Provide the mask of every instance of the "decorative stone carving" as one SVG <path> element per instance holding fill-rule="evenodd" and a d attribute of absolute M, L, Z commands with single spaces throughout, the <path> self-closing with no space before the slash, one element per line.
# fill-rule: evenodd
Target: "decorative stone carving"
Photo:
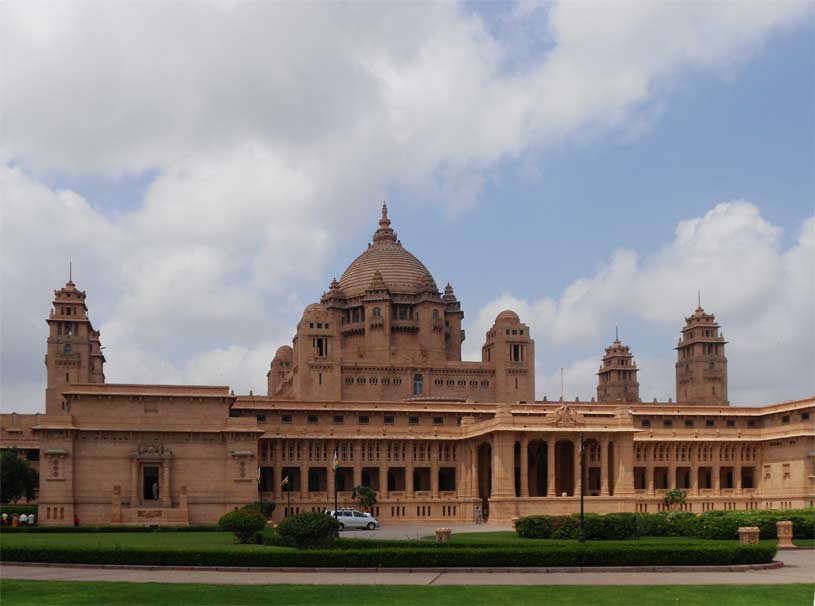
<path fill-rule="evenodd" d="M 580 413 L 571 408 L 568 404 L 565 404 L 556 409 L 556 411 L 550 416 L 546 417 L 545 422 L 555 426 L 566 426 L 571 427 L 584 424 L 584 416 Z"/>

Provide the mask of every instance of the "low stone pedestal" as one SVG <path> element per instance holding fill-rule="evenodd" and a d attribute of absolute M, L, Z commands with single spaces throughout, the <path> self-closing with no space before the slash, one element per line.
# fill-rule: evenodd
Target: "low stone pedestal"
<path fill-rule="evenodd" d="M 757 527 L 739 527 L 738 530 L 739 540 L 740 544 L 756 544 L 759 542 L 760 534 L 760 529 Z"/>
<path fill-rule="evenodd" d="M 437 528 L 435 532 L 436 538 L 437 543 L 449 543 L 451 534 L 451 528 Z"/>
<path fill-rule="evenodd" d="M 512 523 L 512 528 L 515 529 L 516 527 L 516 523 L 519 518 L 517 517 L 513 517 L 511 521 Z"/>
<path fill-rule="evenodd" d="M 778 521 L 776 524 L 777 528 L 778 542 L 778 549 L 793 548 L 794 546 L 792 542 L 793 534 L 793 523 L 790 521 Z"/>

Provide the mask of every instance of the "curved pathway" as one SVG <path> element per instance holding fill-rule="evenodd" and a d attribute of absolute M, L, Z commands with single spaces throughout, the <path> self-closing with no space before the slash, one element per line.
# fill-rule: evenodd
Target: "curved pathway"
<path fill-rule="evenodd" d="M 66 581 L 98 581 L 227 584 L 303 584 L 326 585 L 366 584 L 377 585 L 671 585 L 812 583 L 815 578 L 815 549 L 781 550 L 776 558 L 784 563 L 783 568 L 737 572 L 561 572 L 544 573 L 532 572 L 341 572 L 253 572 L 249 571 L 131 568 L 76 567 L 53 565 L 3 564 L 0 568 L 0 578 L 7 579 Z"/>

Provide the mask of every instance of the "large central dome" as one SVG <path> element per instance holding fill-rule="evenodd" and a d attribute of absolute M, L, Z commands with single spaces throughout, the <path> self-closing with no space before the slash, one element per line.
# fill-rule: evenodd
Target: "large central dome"
<path fill-rule="evenodd" d="M 422 292 L 430 286 L 434 292 L 438 290 L 430 272 L 415 256 L 405 249 L 397 239 L 387 215 L 387 206 L 383 205 L 379 228 L 374 235 L 373 242 L 368 249 L 353 261 L 343 274 L 339 282 L 339 287 L 347 298 L 361 296 L 370 287 L 376 273 L 379 272 L 387 288 L 393 293 L 414 294 Z"/>

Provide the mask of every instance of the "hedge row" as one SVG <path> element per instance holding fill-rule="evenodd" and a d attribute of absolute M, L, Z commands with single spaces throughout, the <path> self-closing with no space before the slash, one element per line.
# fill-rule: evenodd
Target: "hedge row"
<path fill-rule="evenodd" d="M 732 543 L 697 545 L 660 545 L 633 543 L 627 545 L 596 543 L 592 544 L 560 546 L 546 549 L 514 546 L 510 547 L 471 548 L 467 547 L 427 548 L 265 551 L 208 551 L 155 549 L 77 548 L 21 546 L 3 547 L 2 561 L 50 563 L 114 564 L 119 565 L 261 567 L 333 567 L 410 568 L 433 567 L 586 567 L 609 566 L 723 565 L 766 563 L 772 561 L 776 551 L 774 544 L 744 545 Z"/>
<path fill-rule="evenodd" d="M 706 512 L 700 515 L 687 512 L 668 512 L 648 514 L 625 513 L 613 514 L 585 514 L 585 529 L 587 540 L 612 540 L 633 539 L 644 536 L 658 537 L 662 536 L 693 537 L 708 539 L 738 539 L 738 527 L 749 526 L 759 526 L 762 539 L 777 538 L 776 522 L 782 520 L 792 521 L 794 538 L 815 538 L 815 509 L 798 510 L 716 511 Z M 527 516 L 516 521 L 516 531 L 520 537 L 551 539 L 576 539 L 579 532 L 579 516 L 574 514 L 567 516 Z"/>
<path fill-rule="evenodd" d="M 10 516 L 15 513 L 19 515 L 23 514 L 27 515 L 33 514 L 37 515 L 38 511 L 38 505 L 14 505 L 4 504 L 0 506 L 0 514 L 1 516 L 4 512 Z"/>
<path fill-rule="evenodd" d="M 34 526 L 23 526 L 16 528 L 9 526 L 3 526 L 0 532 L 5 533 L 136 533 L 159 532 L 208 532 L 223 531 L 217 525 L 162 526 L 155 525 L 151 526 L 112 525 L 108 526 L 58 526 L 36 525 Z"/>
<path fill-rule="evenodd" d="M 410 540 L 388 539 L 370 539 L 344 538 L 334 539 L 333 549 L 338 550 L 367 549 L 381 549 L 424 548 L 448 548 L 456 545 L 452 543 L 436 543 L 435 541 L 419 539 Z M 269 546 L 284 547 L 295 547 L 294 543 L 287 537 L 281 536 L 271 529 L 255 534 L 255 543 Z M 467 545 L 467 547 L 496 547 L 494 543 Z"/>

